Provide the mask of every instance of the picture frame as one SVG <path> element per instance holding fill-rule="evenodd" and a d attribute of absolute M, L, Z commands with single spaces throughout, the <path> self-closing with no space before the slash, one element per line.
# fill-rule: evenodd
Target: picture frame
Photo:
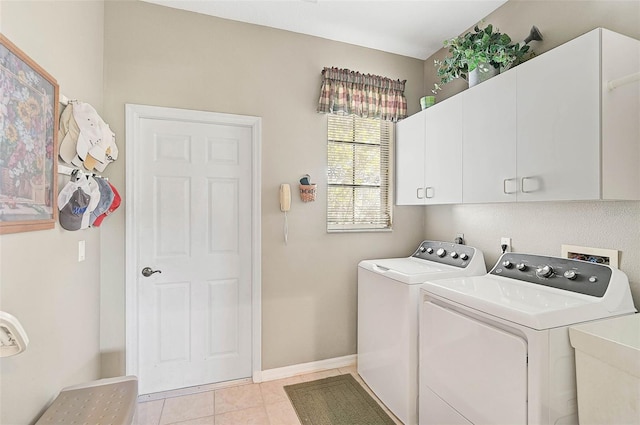
<path fill-rule="evenodd" d="M 59 107 L 59 86 L 53 77 L 2 34 L 0 34 L 0 90 L 3 94 L 0 100 L 0 235 L 5 234 L 50 229 L 54 228 L 58 217 L 57 202 L 57 142 Z"/>
<path fill-rule="evenodd" d="M 574 259 L 601 264 L 609 265 L 615 268 L 618 268 L 618 260 L 619 252 L 616 250 L 596 248 L 586 247 L 571 245 L 563 245 L 561 247 L 562 254 L 560 255 L 564 258 Z"/>

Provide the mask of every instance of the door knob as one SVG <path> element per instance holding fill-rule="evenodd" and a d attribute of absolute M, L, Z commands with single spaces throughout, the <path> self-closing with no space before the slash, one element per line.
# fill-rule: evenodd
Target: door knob
<path fill-rule="evenodd" d="M 143 276 L 148 277 L 155 273 L 161 273 L 161 270 L 154 270 L 149 267 L 144 267 L 141 272 Z"/>

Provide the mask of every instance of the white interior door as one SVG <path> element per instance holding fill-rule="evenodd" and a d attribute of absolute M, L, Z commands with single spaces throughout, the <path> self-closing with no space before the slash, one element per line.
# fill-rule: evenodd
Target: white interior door
<path fill-rule="evenodd" d="M 137 371 L 141 394 L 145 394 L 252 377 L 252 281 L 255 262 L 252 251 L 253 206 L 252 127 L 175 119 L 140 118 L 136 123 L 137 136 L 127 144 L 136 150 L 135 170 L 131 173 L 135 182 L 132 198 L 134 214 L 135 262 L 133 282 L 136 294 L 137 334 Z M 141 271 L 146 267 L 152 269 L 146 275 Z"/>

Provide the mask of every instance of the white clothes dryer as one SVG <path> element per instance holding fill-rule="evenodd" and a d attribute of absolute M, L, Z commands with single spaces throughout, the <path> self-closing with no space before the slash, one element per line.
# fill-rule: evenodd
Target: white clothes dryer
<path fill-rule="evenodd" d="M 358 268 L 358 354 L 357 369 L 360 376 L 382 402 L 406 425 L 416 425 L 418 421 L 418 318 L 421 284 L 427 280 L 458 276 L 484 275 L 486 271 L 483 253 L 473 247 L 445 242 L 423 241 L 411 257 L 361 261 Z"/>
<path fill-rule="evenodd" d="M 578 424 L 574 353 L 569 340 L 569 326 L 594 320 L 636 313 L 627 276 L 619 270 L 610 266 L 562 258 L 512 253 L 502 255 L 492 270 L 484 276 L 455 278 L 429 281 L 423 285 L 420 313 L 420 359 L 419 414 L 421 425 Z"/>

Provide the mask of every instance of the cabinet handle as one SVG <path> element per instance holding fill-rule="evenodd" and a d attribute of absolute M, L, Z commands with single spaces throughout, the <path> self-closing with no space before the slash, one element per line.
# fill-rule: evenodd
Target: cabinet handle
<path fill-rule="evenodd" d="M 416 197 L 419 199 L 425 199 L 423 198 L 425 197 L 420 195 L 420 190 L 421 192 L 422 188 L 417 188 L 416 191 Z"/>
<path fill-rule="evenodd" d="M 433 198 L 434 196 L 434 188 L 432 187 L 426 187 L 425 190 L 425 197 L 428 198 Z M 431 195 L 428 194 L 431 193 Z"/>
<path fill-rule="evenodd" d="M 524 193 L 531 193 L 536 191 L 535 189 L 533 190 L 525 190 L 525 181 L 530 180 L 534 181 L 536 179 L 533 177 L 522 177 L 521 182 L 521 192 Z"/>
<path fill-rule="evenodd" d="M 517 183 L 517 179 L 515 178 L 509 178 L 507 179 L 503 179 L 503 193 L 508 195 L 513 194 L 517 192 L 517 190 L 513 192 L 508 192 L 506 186 L 508 181 L 516 181 Z M 516 182 L 516 186 L 517 188 L 517 184 Z"/>

